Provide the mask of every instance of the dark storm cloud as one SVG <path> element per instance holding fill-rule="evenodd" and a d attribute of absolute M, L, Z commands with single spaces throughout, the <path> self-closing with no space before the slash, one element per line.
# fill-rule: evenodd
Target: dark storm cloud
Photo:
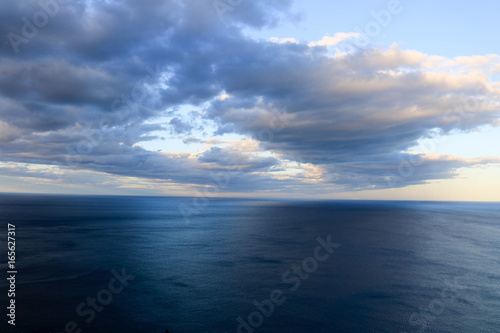
<path fill-rule="evenodd" d="M 440 128 L 443 134 L 455 129 L 468 130 L 498 119 L 497 93 L 487 89 L 478 89 L 480 77 L 434 73 L 425 66 L 433 60 L 417 52 L 400 50 L 396 47 L 384 51 L 368 48 L 349 54 L 332 57 L 324 46 L 312 47 L 302 43 L 277 43 L 254 40 L 244 36 L 242 29 L 276 25 L 281 20 L 298 19 L 289 10 L 291 1 L 245 1 L 222 12 L 214 6 L 214 1 L 191 0 L 105 1 L 69 1 L 44 0 L 40 1 L 4 1 L 0 3 L 0 161 L 52 164 L 122 175 L 166 180 L 189 184 L 207 184 L 212 182 L 209 172 L 222 172 L 230 167 L 241 172 L 231 183 L 231 190 L 275 189 L 287 185 L 301 186 L 304 174 L 281 182 L 265 173 L 283 168 L 277 157 L 320 166 L 324 173 L 321 180 L 347 189 L 391 186 L 386 172 L 397 169 L 406 155 L 402 153 L 432 129 Z M 152 133 L 159 130 L 169 130 L 176 134 L 190 135 L 196 123 L 175 116 L 167 125 L 150 125 L 151 121 L 182 104 L 205 105 L 204 117 L 219 124 L 218 133 L 235 133 L 247 135 L 259 141 L 262 149 L 273 151 L 276 157 L 264 157 L 248 151 L 214 147 L 198 155 L 157 153 L 139 147 L 136 143 L 157 139 Z M 454 177 L 456 168 L 495 162 L 490 160 L 468 161 L 423 158 L 424 162 L 407 178 L 405 184 L 420 183 L 430 179 Z M 475 104 L 466 117 L 460 113 L 447 114 L 459 103 L 469 103 L 472 98 Z M 283 115 L 288 121 L 276 131 L 272 119 L 277 114 Z M 47 22 L 33 27 L 41 13 L 46 12 Z M 261 136 L 262 129 L 270 129 L 272 136 Z M 224 93 L 231 96 L 225 99 L 215 98 Z M 185 142 L 198 142 L 191 137 Z"/>

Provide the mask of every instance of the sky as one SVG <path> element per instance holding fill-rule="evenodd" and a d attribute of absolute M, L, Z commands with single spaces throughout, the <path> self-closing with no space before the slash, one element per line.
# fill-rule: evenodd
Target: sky
<path fill-rule="evenodd" d="M 82 194 L 205 196 L 321 199 L 370 199 L 500 201 L 500 103 L 500 45 L 496 42 L 498 2 L 391 0 L 387 1 L 221 0 L 74 1 L 70 0 L 1 1 L 0 7 L 0 192 Z"/>

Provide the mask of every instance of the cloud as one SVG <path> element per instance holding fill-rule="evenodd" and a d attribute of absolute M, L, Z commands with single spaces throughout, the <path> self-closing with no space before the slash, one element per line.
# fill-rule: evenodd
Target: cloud
<path fill-rule="evenodd" d="M 293 38 L 282 38 L 272 37 L 268 40 L 274 43 L 283 44 L 290 43 L 294 44 L 298 44 L 300 43 L 297 39 Z"/>
<path fill-rule="evenodd" d="M 344 33 L 346 32 L 342 32 L 334 34 L 334 36 L 325 36 L 319 41 L 314 42 L 310 42 L 308 45 L 311 47 L 319 46 L 323 46 L 330 47 L 338 44 L 344 41 L 355 38 L 360 38 L 361 34 L 354 32 Z"/>
<path fill-rule="evenodd" d="M 172 119 L 171 120 L 169 123 L 173 127 L 173 131 L 178 134 L 185 133 L 189 134 L 193 128 L 190 124 L 188 124 L 180 119 L 176 117 Z"/>
<path fill-rule="evenodd" d="M 480 75 L 474 71 L 469 73 L 427 69 L 426 64 L 430 57 L 415 51 L 405 51 L 394 45 L 387 49 L 364 49 L 340 59 L 326 57 L 324 53 L 313 53 L 309 50 L 299 49 L 294 45 L 285 44 L 265 52 L 261 52 L 241 66 L 232 63 L 220 68 L 231 68 L 231 75 L 225 88 L 228 93 L 242 98 L 213 102 L 209 109 L 209 115 L 219 120 L 221 132 L 236 132 L 260 140 L 263 148 L 286 156 L 291 159 L 324 167 L 330 173 L 329 182 L 343 184 L 348 188 L 379 187 L 391 186 L 383 176 L 390 171 L 397 172 L 400 162 L 407 157 L 403 152 L 413 146 L 418 139 L 429 136 L 433 130 L 440 129 L 444 135 L 454 130 L 470 131 L 481 125 L 494 123 L 500 116 L 498 90 L 489 85 L 484 74 Z M 429 179 L 448 178 L 454 175 L 453 171 L 464 165 L 458 161 L 446 163 L 439 161 L 418 167 L 420 173 L 414 173 L 401 186 L 424 182 Z M 275 132 L 272 138 L 259 137 L 259 133 L 274 111 L 288 115 L 289 122 L 281 131 Z"/>
<path fill-rule="evenodd" d="M 205 152 L 198 158 L 198 162 L 225 167 L 229 167 L 232 169 L 240 171 L 248 170 L 255 171 L 263 169 L 268 169 L 273 166 L 279 165 L 279 161 L 273 157 L 268 157 L 260 156 L 245 152 L 243 152 L 233 148 L 227 148 L 213 147 Z"/>
<path fill-rule="evenodd" d="M 422 155 L 420 165 L 401 182 L 391 181 L 392 173 L 401 178 L 399 170 L 401 162 L 412 157 L 407 151 L 420 139 L 438 129 L 445 135 L 455 130 L 470 131 L 484 124 L 499 124 L 499 88 L 488 81 L 484 71 L 498 72 L 499 57 L 495 55 L 463 57 L 452 59 L 401 49 L 397 44 L 384 48 L 358 48 L 332 57 L 327 48 L 357 37 L 357 33 L 338 33 L 309 44 L 292 39 L 254 40 L 245 35 L 244 30 L 271 27 L 283 20 L 298 19 L 290 9 L 291 1 L 245 1 L 220 16 L 212 1 L 149 0 L 140 2 L 124 0 L 60 2 L 57 13 L 15 52 L 7 36 L 11 32 L 22 35 L 23 17 L 30 17 L 40 9 L 38 4 L 28 1 L 0 4 L 1 35 L 0 54 L 0 161 L 59 166 L 77 172 L 94 172 L 167 183 L 171 186 L 213 186 L 213 173 L 237 170 L 226 191 L 334 191 L 389 187 L 423 183 L 429 180 L 455 177 L 460 168 L 498 163 L 495 159 L 463 160 Z M 140 146 L 145 142 L 158 140 L 161 131 L 184 137 L 185 144 L 198 143 L 206 145 L 201 152 L 169 153 L 148 150 Z M 175 110 L 186 104 L 202 111 L 182 115 Z M 210 141 L 207 122 L 214 126 L 215 141 Z"/>

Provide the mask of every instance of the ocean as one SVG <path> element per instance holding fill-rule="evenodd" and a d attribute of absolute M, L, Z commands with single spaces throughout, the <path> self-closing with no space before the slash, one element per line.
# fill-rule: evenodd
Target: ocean
<path fill-rule="evenodd" d="M 74 332 L 105 333 L 122 332 L 172 333 L 203 332 L 388 332 L 401 333 L 424 332 L 500 332 L 500 203 L 373 201 L 292 201 L 233 199 L 194 200 L 190 198 L 160 197 L 74 196 L 0 194 L 0 214 L 2 221 L 0 246 L 5 252 L 0 268 L 7 279 L 7 234 L 8 224 L 15 225 L 15 326 L 8 324 L 10 281 L 4 278 L 0 281 L 3 314 L 0 332 Z"/>

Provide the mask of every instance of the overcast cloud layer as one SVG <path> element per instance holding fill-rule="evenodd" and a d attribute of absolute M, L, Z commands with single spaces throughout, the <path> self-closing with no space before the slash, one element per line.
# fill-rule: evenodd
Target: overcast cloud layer
<path fill-rule="evenodd" d="M 233 8 L 214 7 L 215 2 L 198 0 L 98 1 L 43 1 L 0 1 L 1 43 L 0 56 L 0 161 L 55 165 L 70 169 L 102 172 L 113 175 L 149 179 L 177 186 L 213 186 L 214 180 L 230 174 L 231 181 L 223 181 L 224 190 L 232 192 L 270 191 L 298 191 L 321 192 L 398 187 L 455 177 L 458 169 L 499 163 L 500 159 L 493 157 L 467 159 L 412 149 L 420 138 L 431 138 L 457 130 L 472 131 L 481 125 L 499 125 L 499 87 L 488 80 L 487 74 L 500 71 L 500 57 L 494 54 L 451 59 L 402 49 L 397 45 L 380 48 L 356 46 L 356 33 L 341 33 L 321 41 L 255 40 L 245 36 L 244 29 L 271 26 L 283 20 L 295 20 L 298 16 L 289 10 L 291 1 L 245 1 Z M 205 146 L 202 152 L 173 153 L 148 151 L 140 143 L 158 139 L 161 131 Z M 47 173 L 37 174 L 12 163 L 0 170 L 3 175 L 50 178 Z M 208 122 L 217 127 L 205 137 L 193 137 L 194 124 Z M 228 141 L 209 139 L 224 134 L 237 134 L 247 139 Z M 180 105 L 192 105 L 195 111 L 187 115 L 177 111 Z M 158 121 L 168 116 L 169 122 Z"/>

